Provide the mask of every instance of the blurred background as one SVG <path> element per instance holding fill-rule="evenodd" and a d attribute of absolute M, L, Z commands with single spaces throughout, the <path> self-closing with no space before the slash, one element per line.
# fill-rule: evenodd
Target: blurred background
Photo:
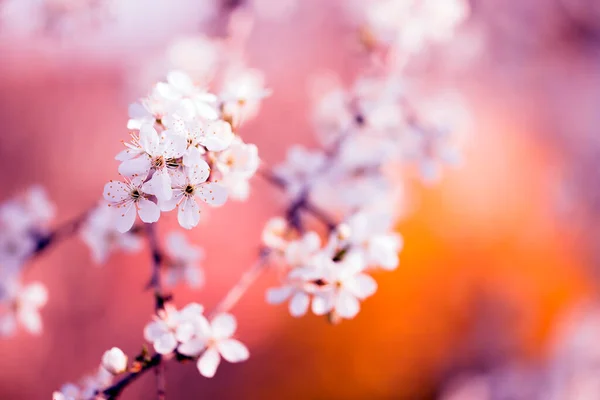
<path fill-rule="evenodd" d="M 598 300 L 600 198 L 600 3 L 590 0 L 470 0 L 471 13 L 450 42 L 440 45 L 412 66 L 411 75 L 430 91 L 459 93 L 469 115 L 462 166 L 447 172 L 441 184 L 429 187 L 408 179 L 407 215 L 397 225 L 405 240 L 399 270 L 378 275 L 379 292 L 366 301 L 358 317 L 334 327 L 315 315 L 294 320 L 284 308 L 264 304 L 264 289 L 276 281 L 274 275 L 263 278 L 234 310 L 239 322 L 238 336 L 249 346 L 252 358 L 242 365 L 223 364 L 214 379 L 203 379 L 192 364 L 167 365 L 168 399 L 443 399 L 447 400 L 526 399 L 586 400 L 600 398 L 600 304 Z M 245 0 L 114 1 L 109 7 L 100 0 L 0 0 L 0 201 L 37 182 L 44 185 L 58 208 L 58 222 L 70 219 L 96 202 L 106 181 L 115 177 L 117 164 L 113 159 L 126 137 L 127 105 L 146 92 L 156 75 L 164 71 L 167 45 L 176 38 L 193 34 L 223 35 L 228 15 Z M 152 296 L 142 290 L 149 276 L 148 254 L 114 256 L 105 266 L 96 267 L 82 241 L 71 239 L 34 261 L 25 278 L 46 283 L 51 297 L 43 312 L 44 336 L 21 335 L 0 341 L 0 399 L 49 399 L 53 390 L 94 370 L 104 350 L 117 345 L 128 354 L 138 353 L 143 342 L 142 329 L 152 314 Z M 310 117 L 310 79 L 324 71 L 333 71 L 349 84 L 363 66 L 355 26 L 342 0 L 255 0 L 256 18 L 246 49 L 248 64 L 262 70 L 273 93 L 264 103 L 259 116 L 241 130 L 246 142 L 256 143 L 262 160 L 269 166 L 281 161 L 291 143 L 316 144 Z M 263 223 L 284 209 L 282 194 L 256 177 L 250 200 L 206 213 L 203 223 L 187 237 L 206 248 L 206 286 L 199 292 L 180 287 L 174 299 L 179 307 L 193 300 L 212 307 L 255 259 Z M 123 400 L 155 398 L 154 376 L 148 374 L 124 392 Z M 171 220 L 160 227 L 165 233 L 176 226 Z"/>

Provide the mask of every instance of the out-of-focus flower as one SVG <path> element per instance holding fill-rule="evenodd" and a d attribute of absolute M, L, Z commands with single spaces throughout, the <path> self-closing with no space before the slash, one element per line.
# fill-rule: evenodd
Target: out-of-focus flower
<path fill-rule="evenodd" d="M 185 236 L 179 232 L 172 232 L 167 235 L 166 242 L 166 250 L 168 257 L 166 264 L 165 283 L 170 286 L 175 286 L 178 282 L 183 281 L 193 288 L 201 287 L 204 283 L 204 273 L 198 264 L 204 257 L 204 253 L 201 247 L 191 245 L 187 240 Z"/>
<path fill-rule="evenodd" d="M 182 354 L 193 357 L 200 355 L 197 363 L 197 367 L 200 373 L 205 377 L 210 378 L 214 376 L 220 363 L 221 357 L 232 363 L 242 362 L 249 358 L 249 352 L 245 345 L 232 337 L 236 330 L 237 324 L 234 316 L 227 313 L 222 313 L 217 315 L 211 320 L 209 325 L 205 325 L 197 332 L 195 337 L 190 340 L 186 343 L 179 346 L 178 351 Z"/>
<path fill-rule="evenodd" d="M 35 282 L 24 286 L 15 281 L 3 282 L 0 303 L 4 309 L 0 317 L 0 333 L 4 336 L 13 334 L 19 324 L 29 333 L 35 335 L 41 335 L 43 327 L 39 311 L 47 302 L 48 296 L 46 287 L 41 282 Z"/>
<path fill-rule="evenodd" d="M 243 143 L 242 139 L 236 138 L 228 149 L 218 154 L 215 164 L 222 176 L 220 183 L 228 189 L 229 194 L 232 199 L 241 200 L 246 200 L 250 190 L 249 181 L 254 175 L 258 169 L 259 165 L 258 149 L 255 145 Z"/>
<path fill-rule="evenodd" d="M 197 324 L 202 323 L 204 307 L 196 303 L 191 303 L 179 311 L 171 305 L 167 304 L 164 309 L 159 311 L 158 316 L 144 328 L 144 336 L 147 341 L 152 343 L 154 348 L 157 353 L 165 355 L 170 354 L 177 349 L 178 345 L 186 342 L 191 339 L 191 335 L 196 328 Z"/>
<path fill-rule="evenodd" d="M 141 250 L 142 241 L 136 234 L 129 232 L 121 233 L 116 228 L 116 221 L 117 215 L 108 207 L 106 203 L 102 203 L 91 212 L 81 230 L 81 236 L 83 240 L 89 247 L 91 251 L 93 260 L 99 264 L 104 264 L 112 252 L 116 250 L 122 250 L 126 252 L 135 252 Z"/>
<path fill-rule="evenodd" d="M 317 177 L 318 172 L 322 169 L 326 161 L 326 156 L 322 151 L 316 150 L 310 150 L 298 145 L 293 145 L 288 151 L 285 163 L 277 166 L 274 171 L 276 175 L 285 181 L 288 192 L 292 197 L 299 195 L 302 190 Z"/>

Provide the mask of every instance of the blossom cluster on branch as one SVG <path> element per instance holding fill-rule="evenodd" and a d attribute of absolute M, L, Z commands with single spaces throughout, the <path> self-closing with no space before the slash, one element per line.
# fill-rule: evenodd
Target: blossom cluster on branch
<path fill-rule="evenodd" d="M 235 363 L 249 359 L 250 352 L 234 335 L 238 324 L 230 311 L 261 273 L 270 270 L 280 277 L 280 285 L 267 290 L 266 299 L 271 305 L 287 302 L 290 314 L 298 318 L 310 310 L 334 323 L 357 316 L 362 302 L 377 291 L 374 272 L 397 269 L 404 240 L 394 227 L 398 218 L 398 204 L 404 195 L 397 173 L 414 170 L 428 183 L 440 178 L 443 165 L 457 163 L 459 153 L 446 126 L 423 116 L 413 104 L 411 91 L 400 70 L 386 57 L 376 62 L 347 88 L 338 84 L 323 92 L 314 105 L 313 119 L 320 148 L 291 147 L 284 162 L 270 169 L 260 161 L 258 147 L 244 141 L 241 131 L 243 123 L 257 116 L 262 100 L 270 95 L 261 72 L 247 67 L 239 48 L 252 24 L 237 14 L 238 30 L 231 26 L 230 50 L 220 39 L 187 42 L 190 48 L 215 57 L 192 57 L 197 61 L 167 72 L 165 80 L 153 84 L 147 95 L 129 107 L 128 129 L 130 137 L 117 157 L 119 178 L 104 184 L 103 199 L 80 217 L 53 231 L 46 228 L 54 208 L 37 204 L 45 202 L 42 192 L 34 190 L 22 201 L 3 206 L 17 208 L 24 217 L 13 221 L 16 212 L 0 213 L 0 221 L 12 228 L 0 234 L 0 250 L 14 254 L 16 268 L 67 233 L 78 233 L 91 250 L 94 261 L 104 263 L 114 251 L 140 251 L 145 236 L 152 258 L 152 275 L 148 286 L 155 298 L 154 315 L 143 331 L 147 344 L 138 355 L 129 358 L 117 347 L 105 352 L 99 370 L 76 385 L 69 383 L 53 394 L 54 400 L 114 399 L 145 371 L 157 369 L 159 398 L 165 398 L 163 364 L 168 361 L 194 360 L 200 375 L 211 378 L 222 360 Z M 205 251 L 189 242 L 180 232 L 172 232 L 162 241 L 154 226 L 164 214 L 173 213 L 182 229 L 193 229 L 199 224 L 204 207 L 221 207 L 229 200 L 246 200 L 250 193 L 250 181 L 256 174 L 283 191 L 286 199 L 280 215 L 268 221 L 262 233 L 262 248 L 256 264 L 242 276 L 213 311 L 206 313 L 202 304 L 192 303 L 177 309 L 170 291 L 181 281 L 197 288 L 205 283 L 200 265 Z M 34 334 L 42 330 L 37 309 L 46 302 L 46 290 L 37 284 L 5 288 L 7 328 L 17 320 Z M 386 43 L 384 11 L 378 9 L 391 1 L 369 2 L 368 22 L 371 33 L 379 35 L 378 43 Z M 399 14 L 409 11 L 393 8 Z M 400 37 L 400 42 L 415 41 Z"/>

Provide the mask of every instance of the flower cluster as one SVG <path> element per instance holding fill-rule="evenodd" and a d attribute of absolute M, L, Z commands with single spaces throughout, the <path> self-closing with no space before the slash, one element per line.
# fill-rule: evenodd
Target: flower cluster
<path fill-rule="evenodd" d="M 438 43 L 452 38 L 458 25 L 466 19 L 469 13 L 469 6 L 466 0 L 448 0 L 441 2 L 434 0 L 372 0 L 370 1 L 355 1 L 352 10 L 357 16 L 361 25 L 361 38 L 365 46 L 372 48 L 382 47 L 391 48 L 401 54 L 413 54 L 420 51 L 430 43 Z"/>
<path fill-rule="evenodd" d="M 200 288 L 204 283 L 204 273 L 198 264 L 204 257 L 204 252 L 202 248 L 189 243 L 184 235 L 179 232 L 172 232 L 167 235 L 166 239 L 165 282 L 169 287 L 173 287 L 182 282 L 193 288 Z"/>
<path fill-rule="evenodd" d="M 157 222 L 162 212 L 178 209 L 178 221 L 183 228 L 190 229 L 196 226 L 200 219 L 199 200 L 212 206 L 219 206 L 225 203 L 228 197 L 244 198 L 248 191 L 248 181 L 257 170 L 259 161 L 256 146 L 245 143 L 233 130 L 232 121 L 239 119 L 245 109 L 246 99 L 252 95 L 243 90 L 243 84 L 224 88 L 222 96 L 218 97 L 195 84 L 187 74 L 181 71 L 171 71 L 166 82 L 157 83 L 149 96 L 130 107 L 130 119 L 128 125 L 133 139 L 116 158 L 120 161 L 119 172 L 125 181 L 111 181 L 104 186 L 104 197 L 117 215 L 117 229 L 124 233 L 133 227 L 137 214 L 144 223 Z"/>
<path fill-rule="evenodd" d="M 52 400 L 86 400 L 98 398 L 98 393 L 111 384 L 115 376 L 124 372 L 127 370 L 128 358 L 119 348 L 114 347 L 104 353 L 102 359 L 101 364 L 95 373 L 87 376 L 82 379 L 79 385 L 68 383 L 62 386 L 60 390 L 53 393 Z"/>
<path fill-rule="evenodd" d="M 237 326 L 235 318 L 231 314 L 221 313 L 213 317 L 210 321 L 203 315 L 204 309 L 200 304 L 191 303 L 179 311 L 168 303 L 164 309 L 160 310 L 157 317 L 144 328 L 144 336 L 147 341 L 152 343 L 156 352 L 165 356 L 171 356 L 175 354 L 191 358 L 197 358 L 197 368 L 202 375 L 209 378 L 213 377 L 222 358 L 232 363 L 244 361 L 249 357 L 248 349 L 239 341 L 232 338 Z"/>
<path fill-rule="evenodd" d="M 289 299 L 289 310 L 292 315 L 297 317 L 305 314 L 310 306 L 315 315 L 328 315 L 332 321 L 353 318 L 359 311 L 361 301 L 375 293 L 378 284 L 367 272 L 380 268 L 391 270 L 398 266 L 398 254 L 402 246 L 402 240 L 399 234 L 393 232 L 389 219 L 379 215 L 363 213 L 353 214 L 347 221 L 337 226 L 330 234 L 327 242 L 323 247 L 319 235 L 313 231 L 303 234 L 300 238 L 286 240 L 285 220 L 275 219 L 268 224 L 263 235 L 264 244 L 279 253 L 283 265 L 282 286 L 267 290 L 267 302 L 274 304 L 281 303 Z"/>
<path fill-rule="evenodd" d="M 22 272 L 26 261 L 37 251 L 43 249 L 52 238 L 48 225 L 54 217 L 55 211 L 54 205 L 50 203 L 44 190 L 38 186 L 34 186 L 21 195 L 6 201 L 0 205 L 0 335 L 6 336 L 15 333 L 18 325 L 22 326 L 25 330 L 33 334 L 40 334 L 42 330 L 42 325 L 38 310 L 44 306 L 47 300 L 47 292 L 45 286 L 41 283 L 37 282 L 26 284 L 22 282 Z"/>

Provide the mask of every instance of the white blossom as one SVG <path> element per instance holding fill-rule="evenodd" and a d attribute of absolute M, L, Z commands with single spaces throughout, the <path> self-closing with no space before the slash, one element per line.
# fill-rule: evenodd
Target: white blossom
<path fill-rule="evenodd" d="M 198 264 L 204 257 L 204 253 L 202 249 L 189 243 L 184 235 L 179 232 L 170 232 L 166 238 L 166 251 L 168 256 L 165 283 L 170 286 L 174 286 L 181 281 L 186 282 L 191 288 L 197 288 L 203 285 L 204 281 L 204 273 Z"/>
<path fill-rule="evenodd" d="M 138 213 L 141 220 L 146 223 L 152 223 L 158 221 L 160 214 L 160 210 L 157 204 L 149 199 L 150 195 L 148 186 L 139 176 L 129 179 L 125 177 L 125 182 L 115 181 L 111 181 L 104 186 L 104 198 L 114 210 L 117 216 L 116 227 L 118 231 L 123 233 L 129 231 L 133 225 Z"/>
<path fill-rule="evenodd" d="M 101 264 L 105 263 L 112 252 L 116 250 L 121 250 L 129 253 L 139 251 L 142 246 L 142 239 L 135 234 L 130 232 L 120 233 L 116 227 L 116 222 L 118 215 L 109 208 L 106 203 L 102 203 L 91 212 L 81 230 L 81 236 L 83 240 L 90 248 L 94 262 Z"/>
<path fill-rule="evenodd" d="M 179 346 L 178 351 L 182 354 L 193 357 L 198 356 L 197 367 L 200 373 L 205 377 L 210 378 L 214 376 L 222 358 L 232 363 L 242 362 L 249 358 L 249 352 L 245 345 L 232 337 L 236 330 L 237 324 L 234 316 L 227 313 L 222 313 L 217 315 L 208 323 L 204 324 L 195 332 L 195 336 L 187 342 Z"/>
<path fill-rule="evenodd" d="M 181 226 L 186 229 L 190 229 L 194 227 L 199 223 L 200 217 L 200 208 L 196 199 L 199 198 L 204 202 L 212 206 L 221 206 L 227 201 L 227 191 L 222 185 L 212 182 L 207 181 L 210 174 L 210 168 L 204 160 L 200 160 L 198 164 L 192 168 L 187 169 L 187 174 L 179 171 L 172 175 L 173 194 L 172 198 L 168 201 L 161 202 L 161 210 L 168 211 L 178 208 L 178 221 Z"/>

